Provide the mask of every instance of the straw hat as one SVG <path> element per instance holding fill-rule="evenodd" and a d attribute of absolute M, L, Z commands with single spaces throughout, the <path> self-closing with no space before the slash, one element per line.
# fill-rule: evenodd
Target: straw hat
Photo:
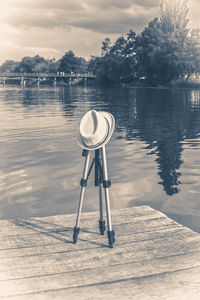
<path fill-rule="evenodd" d="M 100 148 L 108 142 L 114 130 L 115 124 L 115 120 L 111 113 L 105 112 L 99 112 L 95 110 L 90 110 L 82 117 L 78 130 L 77 137 L 77 141 L 80 147 L 87 150 L 95 150 Z"/>

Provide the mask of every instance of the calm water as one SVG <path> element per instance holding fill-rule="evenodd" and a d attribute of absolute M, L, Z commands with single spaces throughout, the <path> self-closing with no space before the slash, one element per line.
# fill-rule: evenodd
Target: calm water
<path fill-rule="evenodd" d="M 116 128 L 112 138 L 107 146 L 107 155 L 110 178 L 112 182 L 111 192 L 111 208 L 121 208 L 145 204 L 160 210 L 182 223 L 200 232 L 200 124 L 200 90 L 172 89 L 143 89 L 123 88 L 101 89 L 78 87 L 55 88 L 51 87 L 35 88 L 6 87 L 0 86 L 0 93 L 0 201 L 0 219 L 21 217 L 42 216 L 75 212 L 79 198 L 80 182 L 82 175 L 83 159 L 81 155 L 81 150 L 76 143 L 76 133 L 78 122 L 84 113 L 91 109 L 110 111 L 116 119 Z M 91 176 L 84 202 L 84 211 L 93 211 L 98 210 L 98 192 L 95 188 Z"/>

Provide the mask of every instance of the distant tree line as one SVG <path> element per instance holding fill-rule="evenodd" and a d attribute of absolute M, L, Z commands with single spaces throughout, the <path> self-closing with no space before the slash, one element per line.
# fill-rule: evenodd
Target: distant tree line
<path fill-rule="evenodd" d="M 74 53 L 70 50 L 70 51 L 66 52 L 64 56 L 59 60 L 57 60 L 57 62 L 55 58 L 51 59 L 46 59 L 38 55 L 31 57 L 28 56 L 21 59 L 21 61 L 17 62 L 13 60 L 8 60 L 3 63 L 0 67 L 0 72 L 4 72 L 5 73 L 9 72 L 18 73 L 52 73 L 63 72 L 67 73 L 76 72 L 87 72 L 87 61 L 83 58 L 76 57 Z"/>
<path fill-rule="evenodd" d="M 102 43 L 101 52 L 101 56 L 92 56 L 88 62 L 83 57 L 77 57 L 70 49 L 60 60 L 50 59 L 46 59 L 37 55 L 33 57 L 24 57 L 19 63 L 11 60 L 6 61 L 0 68 L 0 72 L 39 73 L 58 73 L 56 72 L 74 73 L 93 72 L 96 76 L 97 83 L 108 85 L 127 83 L 139 84 L 143 83 L 154 86 L 159 85 L 165 85 L 178 79 L 188 80 L 193 75 L 199 76 L 200 70 L 200 29 L 190 29 L 188 25 L 188 0 L 160 0 L 160 18 L 153 19 L 143 31 L 138 34 L 131 29 L 125 36 L 121 36 L 111 45 L 110 37 L 106 37 Z"/>

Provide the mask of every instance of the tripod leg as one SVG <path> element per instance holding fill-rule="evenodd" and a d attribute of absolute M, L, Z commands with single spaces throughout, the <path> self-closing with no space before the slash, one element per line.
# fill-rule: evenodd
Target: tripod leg
<path fill-rule="evenodd" d="M 100 215 L 99 224 L 99 228 L 101 235 L 104 235 L 105 227 L 105 220 L 103 218 L 103 201 L 102 197 L 103 199 L 102 195 L 103 197 L 102 192 L 102 185 L 100 181 L 99 183 L 99 203 Z"/>
<path fill-rule="evenodd" d="M 102 161 L 101 155 L 101 151 L 102 150 L 98 149 L 96 150 L 95 151 L 95 186 L 98 186 L 99 188 L 99 205 L 100 215 L 99 224 L 99 228 L 101 235 L 104 235 L 105 227 L 105 221 L 103 218 L 103 202 L 102 197 L 103 199 L 102 190 L 102 173 L 100 167 L 101 159 Z"/>
<path fill-rule="evenodd" d="M 110 248 L 113 248 L 113 244 L 115 241 L 115 233 L 113 229 L 112 231 L 111 215 L 110 208 L 109 193 L 108 188 L 109 188 L 111 184 L 109 180 L 108 179 L 108 173 L 107 168 L 106 155 L 105 146 L 102 147 L 102 152 L 103 170 L 103 184 L 105 192 L 105 196 L 106 208 L 107 217 L 108 231 L 107 230 L 108 240 Z"/>
<path fill-rule="evenodd" d="M 77 238 L 80 231 L 80 226 L 79 228 L 80 220 L 80 216 L 82 208 L 83 200 L 84 196 L 85 188 L 87 185 L 87 180 L 89 165 L 90 155 L 89 150 L 86 154 L 85 162 L 84 164 L 83 177 L 80 182 L 81 186 L 80 196 L 78 205 L 77 214 L 76 223 L 74 228 L 73 237 L 73 243 L 75 244 L 77 242 Z"/>

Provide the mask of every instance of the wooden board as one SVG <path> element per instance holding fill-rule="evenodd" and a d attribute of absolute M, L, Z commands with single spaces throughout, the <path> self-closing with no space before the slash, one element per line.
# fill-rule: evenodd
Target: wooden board
<path fill-rule="evenodd" d="M 73 229 L 75 222 L 76 215 L 62 215 L 39 218 L 0 221 L 0 299 L 120 299 L 188 299 L 200 299 L 200 235 L 168 218 L 164 214 L 146 206 L 130 208 L 111 211 L 113 227 L 116 233 L 116 242 L 113 249 L 108 248 L 107 234 L 100 236 L 98 228 L 98 213 L 83 213 L 81 219 L 81 230 L 76 246 L 72 242 Z"/>

